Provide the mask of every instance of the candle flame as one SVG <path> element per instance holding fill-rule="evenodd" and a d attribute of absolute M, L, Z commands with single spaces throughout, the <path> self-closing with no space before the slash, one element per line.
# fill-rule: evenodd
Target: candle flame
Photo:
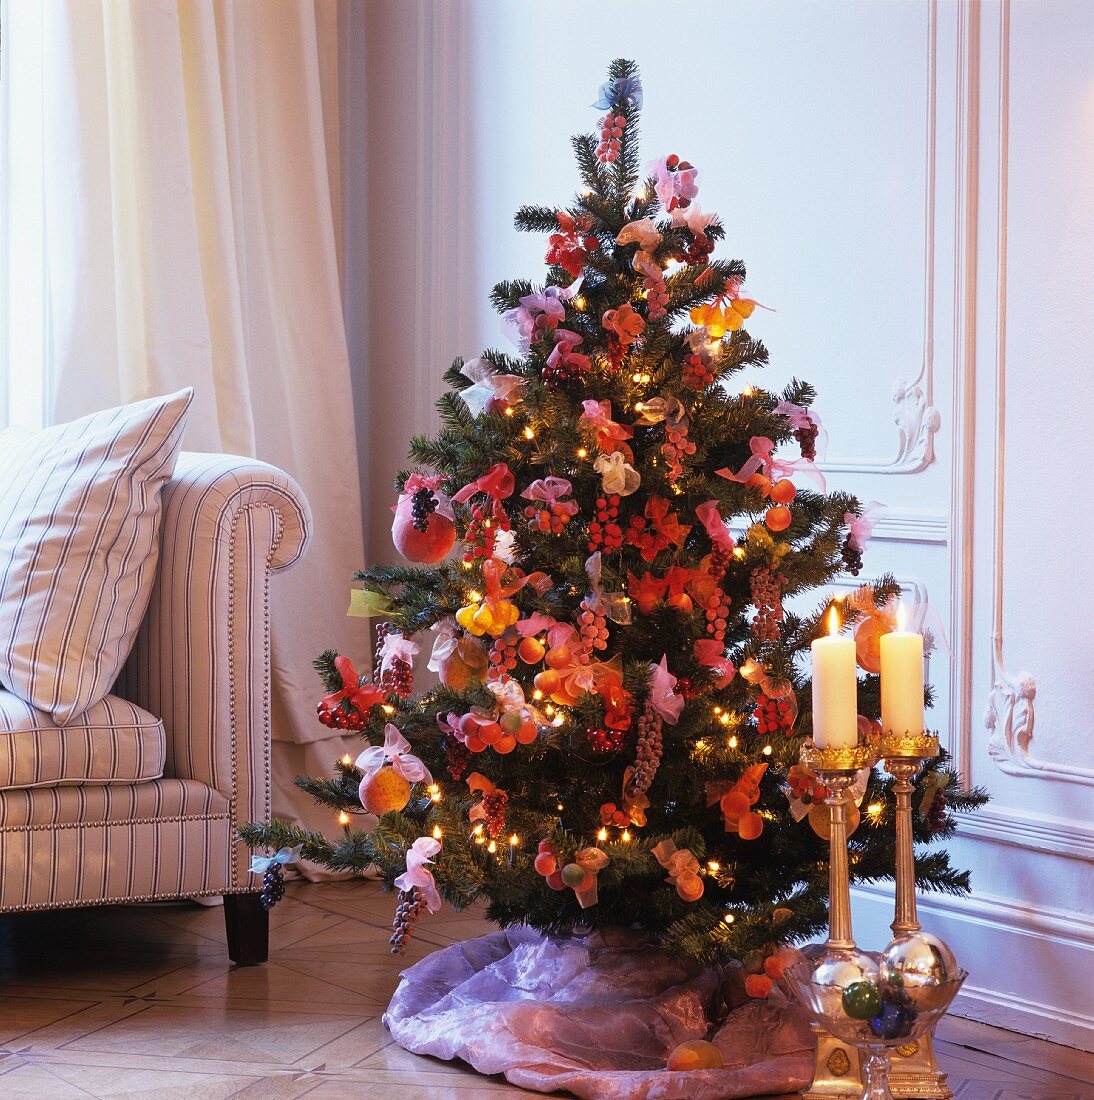
<path fill-rule="evenodd" d="M 835 604 L 833 604 L 830 609 L 828 617 L 828 631 L 829 635 L 834 637 L 839 633 L 840 627 L 840 622 L 838 612 Z"/>
<path fill-rule="evenodd" d="M 906 610 L 901 600 L 897 602 L 896 613 L 897 630 L 903 633 L 906 629 Z"/>

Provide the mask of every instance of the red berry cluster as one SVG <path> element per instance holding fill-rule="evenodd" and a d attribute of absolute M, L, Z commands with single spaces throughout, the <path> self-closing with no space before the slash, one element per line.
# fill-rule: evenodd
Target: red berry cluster
<path fill-rule="evenodd" d="M 606 802 L 600 806 L 600 817 L 602 824 L 607 827 L 625 828 L 631 824 L 629 815 L 612 802 Z"/>
<path fill-rule="evenodd" d="M 808 425 L 797 429 L 794 433 L 795 437 L 799 443 L 802 457 L 810 461 L 816 461 L 816 444 L 819 433 L 817 425 L 810 421 Z"/>
<path fill-rule="evenodd" d="M 496 839 L 505 832 L 506 816 L 507 793 L 501 789 L 483 794 L 481 805 L 485 815 L 486 831 L 490 838 Z"/>
<path fill-rule="evenodd" d="M 596 728 L 588 732 L 587 739 L 590 747 L 594 752 L 604 754 L 617 752 L 622 748 L 626 738 L 626 730 L 607 728 Z"/>
<path fill-rule="evenodd" d="M 395 658 L 390 663 L 380 679 L 380 687 L 390 694 L 394 694 L 404 698 L 410 695 L 413 690 L 413 671 L 411 665 L 402 658 Z"/>
<path fill-rule="evenodd" d="M 462 742 L 455 738 L 447 737 L 445 741 L 445 757 L 447 770 L 452 779 L 458 781 L 465 775 L 471 759 L 472 753 Z"/>
<path fill-rule="evenodd" d="M 398 891 L 399 902 L 393 920 L 391 936 L 389 940 L 391 955 L 405 955 L 407 942 L 413 934 L 414 927 L 425 907 L 425 899 L 416 887 L 412 887 L 407 891 Z"/>
<path fill-rule="evenodd" d="M 581 611 L 578 617 L 579 629 L 583 649 L 582 662 L 587 663 L 594 652 L 601 652 L 607 649 L 609 633 L 606 614 L 601 606 L 594 605 L 594 601 L 587 597 L 581 603 Z"/>
<path fill-rule="evenodd" d="M 621 141 L 626 123 L 626 119 L 624 115 L 609 111 L 600 122 L 600 142 L 596 151 L 596 157 L 601 164 L 612 164 L 619 158 L 621 147 Z"/>
<path fill-rule="evenodd" d="M 642 284 L 646 294 L 648 320 L 652 322 L 659 320 L 666 315 L 669 296 L 667 290 L 663 271 L 659 265 L 653 264 L 646 268 Z"/>
<path fill-rule="evenodd" d="M 821 803 L 827 795 L 827 788 L 820 783 L 815 773 L 801 765 L 794 765 L 788 770 L 787 779 L 792 797 L 800 800 L 806 804 Z"/>
<path fill-rule="evenodd" d="M 494 640 L 488 655 L 489 661 L 488 674 L 491 680 L 506 681 L 510 678 L 508 673 L 516 667 L 518 647 L 520 639 L 514 630 L 509 630 Z"/>
<path fill-rule="evenodd" d="M 926 825 L 931 835 L 937 834 L 944 828 L 946 820 L 947 803 L 943 789 L 937 789 L 926 816 Z"/>
<path fill-rule="evenodd" d="M 616 494 L 598 497 L 596 501 L 596 518 L 588 523 L 588 551 L 593 552 L 599 549 L 609 552 L 622 548 L 624 534 L 616 521 L 619 513 L 620 497 Z"/>
<path fill-rule="evenodd" d="M 571 519 L 571 513 L 567 510 L 565 502 L 555 501 L 538 501 L 525 507 L 523 513 L 528 520 L 528 526 L 545 534 L 560 534 Z"/>
<path fill-rule="evenodd" d="M 694 698 L 702 694 L 703 689 L 696 686 L 690 678 L 683 677 L 679 677 L 676 684 L 673 689 L 673 694 L 685 699 L 689 699 Z"/>
<path fill-rule="evenodd" d="M 562 211 L 556 213 L 559 231 L 550 235 L 548 242 L 549 246 L 545 257 L 546 263 L 560 266 L 572 276 L 576 278 L 582 271 L 589 254 L 599 249 L 599 241 L 592 233 L 594 223 L 591 215 L 581 215 L 576 219 Z"/>
<path fill-rule="evenodd" d="M 319 722 L 326 727 L 330 728 L 357 731 L 364 729 L 366 721 L 365 715 L 355 708 L 339 706 L 332 708 L 328 707 L 326 703 L 321 701 L 316 708 Z"/>
<path fill-rule="evenodd" d="M 710 552 L 708 563 L 708 573 L 716 579 L 723 577 L 733 557 L 732 550 L 727 546 L 715 545 Z"/>
<path fill-rule="evenodd" d="M 781 732 L 789 736 L 792 732 L 795 718 L 794 710 L 791 700 L 785 697 L 777 699 L 761 694 L 758 698 L 753 712 L 759 734 L 767 736 Z"/>
<path fill-rule="evenodd" d="M 782 593 L 787 581 L 785 577 L 769 566 L 759 566 L 751 572 L 750 581 L 752 600 L 757 612 L 752 624 L 752 633 L 759 641 L 772 642 L 778 640 L 784 616 L 782 601 Z"/>
<path fill-rule="evenodd" d="M 713 383 L 715 376 L 710 363 L 699 353 L 693 351 L 685 359 L 682 371 L 682 379 L 685 384 L 697 390 L 701 390 Z"/>
<path fill-rule="evenodd" d="M 375 631 L 373 678 L 374 683 L 380 684 L 382 669 L 384 640 L 392 629 L 389 623 L 380 621 L 376 624 Z"/>
<path fill-rule="evenodd" d="M 652 783 L 660 764 L 662 752 L 662 719 L 660 714 L 647 705 L 638 721 L 638 740 L 636 752 L 636 764 L 631 786 L 635 794 L 645 793 Z"/>
<path fill-rule="evenodd" d="M 683 160 L 676 154 L 670 154 L 666 159 L 666 168 L 671 172 L 694 172 L 694 167 L 690 162 Z M 678 194 L 673 194 L 666 206 L 666 213 L 671 213 L 675 208 L 683 209 L 690 206 L 690 199 Z"/>
<path fill-rule="evenodd" d="M 700 266 L 707 263 L 714 248 L 714 242 L 702 231 L 691 234 L 691 241 L 685 244 L 680 253 L 680 259 L 687 264 L 694 266 Z"/>
<path fill-rule="evenodd" d="M 720 586 L 715 588 L 705 604 L 706 618 L 706 633 L 719 642 L 724 641 L 732 601 Z"/>
<path fill-rule="evenodd" d="M 474 505 L 471 511 L 471 518 L 464 536 L 465 549 L 463 560 L 469 564 L 477 558 L 487 559 L 493 557 L 497 530 L 509 531 L 511 526 L 507 512 L 499 499 L 493 498 L 491 510 L 482 505 Z"/>
<path fill-rule="evenodd" d="M 672 425 L 666 420 L 666 441 L 660 449 L 667 460 L 670 480 L 675 482 L 683 475 L 684 469 L 682 462 L 683 456 L 690 456 L 696 454 L 696 444 L 688 438 L 689 425 L 686 418 L 682 418 Z"/>

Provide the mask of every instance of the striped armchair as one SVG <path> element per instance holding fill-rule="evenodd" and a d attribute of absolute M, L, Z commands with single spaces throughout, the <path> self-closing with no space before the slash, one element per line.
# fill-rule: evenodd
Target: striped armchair
<path fill-rule="evenodd" d="M 27 727 L 25 703 L 0 700 L 0 733 L 17 730 L 33 767 L 14 768 L 0 794 L 0 912 L 224 894 L 229 955 L 242 965 L 266 960 L 266 915 L 257 902 L 246 849 L 234 842 L 234 829 L 245 821 L 269 818 L 271 800 L 269 579 L 300 559 L 310 535 L 310 512 L 299 486 L 281 471 L 257 461 L 226 456 L 182 453 L 165 489 L 161 552 L 154 592 L 130 659 L 115 693 L 73 722 L 59 728 L 43 717 Z"/>

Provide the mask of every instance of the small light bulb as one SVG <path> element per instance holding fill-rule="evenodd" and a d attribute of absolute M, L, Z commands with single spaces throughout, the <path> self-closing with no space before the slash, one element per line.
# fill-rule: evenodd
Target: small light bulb
<path fill-rule="evenodd" d="M 341 756 L 341 764 L 345 767 L 349 767 L 352 763 L 352 757 L 348 753 Z"/>
<path fill-rule="evenodd" d="M 764 746 L 762 750 L 762 754 L 766 756 L 771 756 L 773 751 L 773 747 L 769 744 Z"/>
<path fill-rule="evenodd" d="M 497 852 L 497 845 L 495 840 L 491 839 L 487 846 L 487 850 L 492 854 Z"/>
<path fill-rule="evenodd" d="M 461 562 L 462 568 L 469 571 L 472 567 L 473 563 L 468 560 L 464 560 Z"/>
<path fill-rule="evenodd" d="M 874 817 L 879 816 L 883 810 L 883 804 L 874 802 L 870 804 L 867 809 L 868 814 Z"/>
<path fill-rule="evenodd" d="M 443 831 L 440 825 L 435 825 L 432 831 L 433 838 L 437 840 L 441 840 L 443 836 Z"/>
<path fill-rule="evenodd" d="M 695 748 L 700 751 L 704 750 L 706 747 L 706 740 L 701 738 L 695 742 Z"/>
<path fill-rule="evenodd" d="M 708 869 L 713 873 L 717 873 L 721 867 L 720 863 L 714 860 L 710 860 L 708 863 Z"/>
<path fill-rule="evenodd" d="M 632 381 L 636 383 L 640 382 L 642 377 L 640 373 L 636 373 L 632 375 Z"/>
<path fill-rule="evenodd" d="M 388 715 L 391 715 L 395 713 L 395 707 L 390 704 L 383 704 L 382 707 L 383 712 Z"/>
<path fill-rule="evenodd" d="M 719 719 L 720 723 L 724 725 L 729 725 L 731 721 L 731 716 L 726 713 L 722 713 Z"/>
<path fill-rule="evenodd" d="M 482 822 L 480 822 L 473 827 L 472 832 L 476 836 L 481 834 L 484 827 Z"/>
<path fill-rule="evenodd" d="M 723 708 L 719 706 L 715 706 L 713 709 L 713 713 L 720 716 L 723 712 Z"/>
<path fill-rule="evenodd" d="M 467 599 L 468 603 L 476 603 L 482 601 L 482 594 L 477 590 L 470 590 L 467 595 Z"/>
<path fill-rule="evenodd" d="M 602 842 L 607 840 L 608 836 L 608 832 L 605 827 L 601 827 L 597 834 L 597 839 Z"/>
<path fill-rule="evenodd" d="M 508 417 L 512 417 L 515 415 L 514 410 L 511 406 L 506 406 L 504 411 L 504 415 Z"/>
<path fill-rule="evenodd" d="M 509 838 L 509 844 L 511 847 L 515 847 L 519 845 L 520 839 L 517 834 L 511 834 Z"/>
<path fill-rule="evenodd" d="M 727 913 L 722 918 L 724 923 L 728 925 L 734 923 L 735 918 L 733 914 Z"/>
<path fill-rule="evenodd" d="M 579 312 L 585 310 L 587 303 L 585 297 L 578 295 L 580 296 L 575 297 L 573 301 L 574 306 Z"/>
<path fill-rule="evenodd" d="M 624 829 L 621 838 L 624 843 L 628 843 L 631 839 L 631 835 L 628 829 Z"/>
<path fill-rule="evenodd" d="M 533 698 L 535 701 L 539 701 L 543 699 L 543 692 L 539 689 L 535 689 L 533 692 Z"/>
<path fill-rule="evenodd" d="M 729 738 L 728 743 L 728 747 L 733 750 L 737 749 L 738 743 L 738 738 L 734 735 Z"/>
<path fill-rule="evenodd" d="M 350 821 L 350 815 L 345 811 L 343 810 L 338 813 L 338 824 L 344 827 L 349 825 Z"/>
<path fill-rule="evenodd" d="M 523 430 L 523 434 L 525 439 L 529 440 L 533 440 L 535 437 L 535 433 L 530 426 L 526 426 Z"/>
<path fill-rule="evenodd" d="M 746 550 L 742 546 L 738 546 L 734 548 L 733 553 L 734 558 L 740 560 L 745 558 L 746 554 Z"/>
<path fill-rule="evenodd" d="M 563 811 L 565 807 L 564 806 L 561 802 L 557 802 L 556 807 L 557 811 L 561 812 Z"/>
<path fill-rule="evenodd" d="M 475 837 L 475 843 L 479 845 L 484 845 L 486 842 L 486 837 L 480 834 Z"/>
<path fill-rule="evenodd" d="M 577 458 L 581 459 L 585 459 L 587 457 L 588 453 L 586 448 L 582 447 L 582 448 L 577 449 L 576 454 Z"/>

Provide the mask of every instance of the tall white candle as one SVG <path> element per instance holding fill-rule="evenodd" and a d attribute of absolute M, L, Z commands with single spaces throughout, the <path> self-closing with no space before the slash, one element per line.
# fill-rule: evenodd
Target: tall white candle
<path fill-rule="evenodd" d="M 907 733 L 918 735 L 924 732 L 924 686 L 923 639 L 921 634 L 904 630 L 904 610 L 902 606 L 898 608 L 898 629 L 882 636 L 880 640 L 882 732 L 900 735 Z"/>
<path fill-rule="evenodd" d="M 854 746 L 858 742 L 856 653 L 853 639 L 838 636 L 839 621 L 834 605 L 829 613 L 829 635 L 813 641 L 811 646 L 812 660 L 813 740 L 818 749 Z"/>

